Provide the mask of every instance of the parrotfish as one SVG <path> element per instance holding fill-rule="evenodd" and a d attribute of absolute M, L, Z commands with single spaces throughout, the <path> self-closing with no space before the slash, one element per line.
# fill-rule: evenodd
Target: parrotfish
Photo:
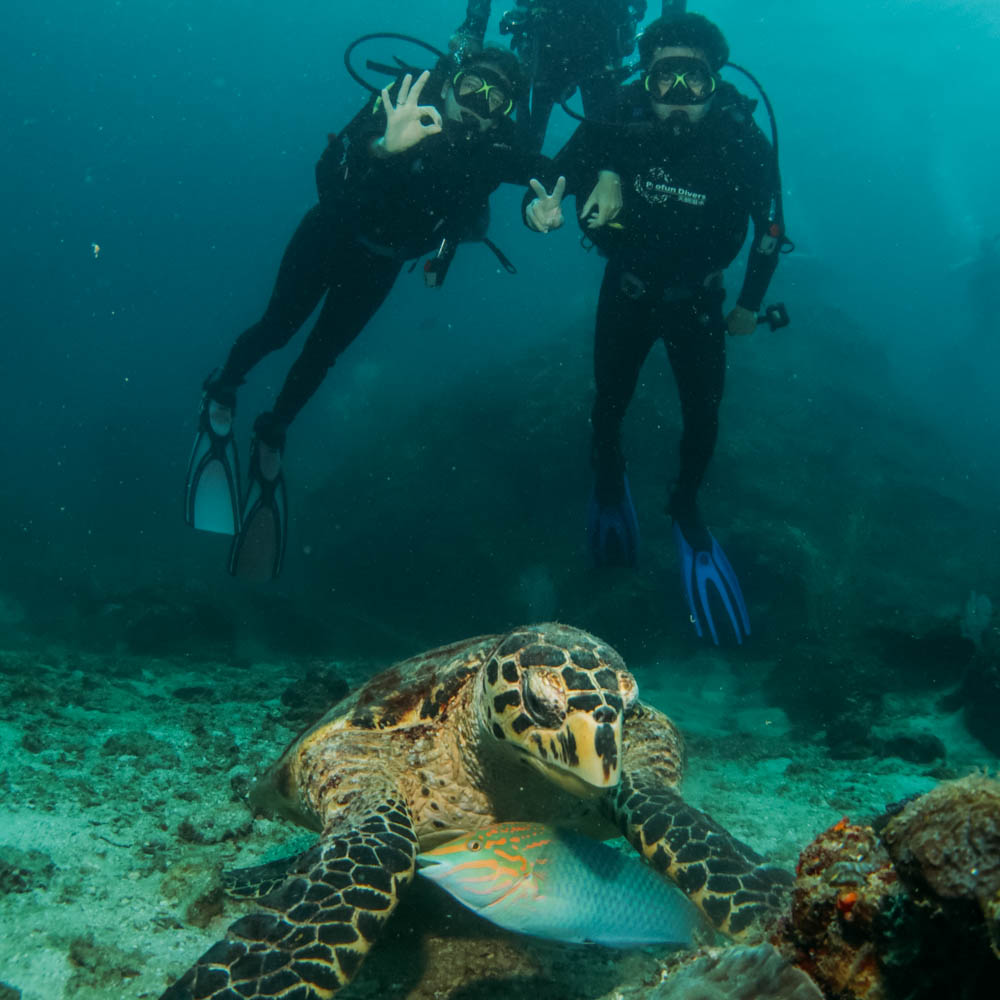
<path fill-rule="evenodd" d="M 418 855 L 419 873 L 437 883 L 462 904 L 498 926 L 511 931 L 564 942 L 591 942 L 610 947 L 627 948 L 653 944 L 691 945 L 696 930 L 704 926 L 700 912 L 677 887 L 635 857 L 629 857 L 613 847 L 574 832 L 534 823 L 503 823 L 463 835 Z"/>

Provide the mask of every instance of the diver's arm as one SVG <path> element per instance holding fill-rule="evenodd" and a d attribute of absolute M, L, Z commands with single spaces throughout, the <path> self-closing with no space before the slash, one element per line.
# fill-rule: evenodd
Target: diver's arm
<path fill-rule="evenodd" d="M 530 178 L 542 178 L 546 184 L 554 180 L 557 175 L 552 158 L 541 153 L 530 152 L 514 142 L 506 143 L 506 136 L 502 136 L 491 152 L 491 159 L 502 158 L 502 162 L 498 163 L 498 172 L 501 182 L 523 187 L 528 185 Z"/>
<path fill-rule="evenodd" d="M 584 121 L 575 131 L 567 142 L 550 163 L 547 174 L 535 174 L 543 178 L 542 188 L 544 192 L 552 188 L 557 177 L 561 183 L 560 196 L 571 195 L 579 197 L 582 192 L 590 193 L 599 179 L 599 167 L 595 165 L 602 159 L 599 148 L 595 144 L 595 128 Z M 542 196 L 533 183 L 522 200 L 522 218 L 526 226 L 532 230 L 546 232 L 562 224 L 561 215 L 557 224 L 541 225 L 542 217 L 538 215 L 539 207 L 536 203 Z"/>
<path fill-rule="evenodd" d="M 373 159 L 385 151 L 375 148 L 384 135 L 387 121 L 383 108 L 383 100 L 381 94 L 376 94 L 341 132 L 339 137 L 344 143 L 346 164 L 349 172 L 366 170 Z M 396 81 L 387 88 L 392 94 L 398 88 L 400 81 Z"/>
<path fill-rule="evenodd" d="M 491 5 L 491 0 L 469 0 L 465 20 L 455 32 L 449 42 L 449 48 L 454 51 L 471 46 L 478 50 L 482 48 L 484 38 L 490 15 Z"/>
<path fill-rule="evenodd" d="M 770 229 L 770 221 L 765 213 L 763 217 L 754 217 L 754 237 L 750 249 L 746 274 L 737 302 L 738 306 L 756 313 L 760 307 L 778 263 L 779 240 L 772 235 Z"/>
<path fill-rule="evenodd" d="M 771 208 L 774 202 L 778 180 L 773 149 L 761 132 L 754 125 L 755 134 L 747 146 L 747 166 L 754 194 L 751 212 L 754 234 L 750 249 L 746 274 L 737 302 L 738 307 L 758 313 L 770 282 L 777 266 L 782 234 L 772 232 Z"/>

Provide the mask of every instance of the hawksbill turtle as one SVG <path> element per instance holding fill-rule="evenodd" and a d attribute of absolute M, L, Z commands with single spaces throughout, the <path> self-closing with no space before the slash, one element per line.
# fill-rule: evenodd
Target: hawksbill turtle
<path fill-rule="evenodd" d="M 564 624 L 544 624 L 455 643 L 404 661 L 375 676 L 292 742 L 253 791 L 254 807 L 278 811 L 321 833 L 317 845 L 292 858 L 225 874 L 226 887 L 232 895 L 256 898 L 262 910 L 243 917 L 162 995 L 161 1000 L 313 1000 L 330 997 L 351 980 L 414 876 L 416 854 L 463 832 L 511 819 L 555 823 L 604 839 L 621 833 L 654 867 L 676 881 L 720 932 L 739 938 L 779 907 L 792 876 L 767 862 L 705 814 L 685 803 L 677 790 L 683 771 L 683 741 L 667 716 L 639 701 L 637 683 L 617 652 L 596 637 Z"/>

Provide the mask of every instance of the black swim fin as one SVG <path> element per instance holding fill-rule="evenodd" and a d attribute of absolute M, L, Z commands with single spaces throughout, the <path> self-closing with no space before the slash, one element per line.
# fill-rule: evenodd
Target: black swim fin
<path fill-rule="evenodd" d="M 282 467 L 283 431 L 281 435 L 282 446 L 274 447 L 263 440 L 261 434 L 261 418 L 258 418 L 251 447 L 247 493 L 243 508 L 241 529 L 234 539 L 230 552 L 229 571 L 231 575 L 247 580 L 260 581 L 278 578 L 282 567 L 287 539 L 287 499 Z"/>
<path fill-rule="evenodd" d="M 622 472 L 622 495 L 617 503 L 600 503 L 597 488 L 592 495 L 589 503 L 587 532 L 588 544 L 595 567 L 615 566 L 636 567 L 639 548 L 639 529 L 637 517 L 630 490 L 627 476 Z"/>
<path fill-rule="evenodd" d="M 185 503 L 185 519 L 188 524 L 199 530 L 236 536 L 241 527 L 239 458 L 233 435 L 233 422 L 235 414 L 235 392 L 214 384 L 211 375 L 205 384 L 199 416 L 199 426 L 188 464 Z"/>

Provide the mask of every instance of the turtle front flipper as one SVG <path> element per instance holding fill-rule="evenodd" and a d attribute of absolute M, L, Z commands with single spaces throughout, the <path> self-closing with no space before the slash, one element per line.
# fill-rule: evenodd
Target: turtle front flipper
<path fill-rule="evenodd" d="M 682 767 L 683 749 L 675 729 L 662 713 L 639 703 L 627 718 L 628 735 L 620 784 L 604 799 L 604 808 L 629 842 L 659 871 L 669 876 L 691 899 L 719 931 L 734 937 L 744 936 L 757 922 L 765 922 L 778 912 L 794 879 L 791 873 L 770 864 L 748 846 L 734 838 L 715 820 L 686 803 L 675 789 Z"/>
<path fill-rule="evenodd" d="M 214 945 L 184 975 L 162 995 L 161 1000 L 263 1000 L 280 996 L 289 1000 L 312 1000 L 330 997 L 351 980 L 397 904 L 401 892 L 414 876 L 417 840 L 409 810 L 401 799 L 380 804 L 347 833 L 326 834 L 315 847 L 289 862 L 279 862 L 289 874 L 281 886 L 258 900 L 270 912 L 249 914 L 231 925 L 225 938 Z M 241 895 L 254 895 L 249 878 Z M 258 872 L 272 865 L 245 871 Z M 269 874 L 258 884 L 266 885 Z"/>
<path fill-rule="evenodd" d="M 260 899 L 269 895 L 280 887 L 288 879 L 296 875 L 300 875 L 311 868 L 316 852 L 315 848 L 300 854 L 286 857 L 260 865 L 224 871 L 221 877 L 223 889 L 227 895 L 237 898 L 251 898 Z"/>
<path fill-rule="evenodd" d="M 668 787 L 652 787 L 626 774 L 611 800 L 614 818 L 625 837 L 654 867 L 674 880 L 720 932 L 736 937 L 745 934 L 756 921 L 766 919 L 780 909 L 785 894 L 794 879 L 789 872 L 769 864 L 746 845 L 736 839 L 710 817 L 685 803 L 679 794 Z"/>

